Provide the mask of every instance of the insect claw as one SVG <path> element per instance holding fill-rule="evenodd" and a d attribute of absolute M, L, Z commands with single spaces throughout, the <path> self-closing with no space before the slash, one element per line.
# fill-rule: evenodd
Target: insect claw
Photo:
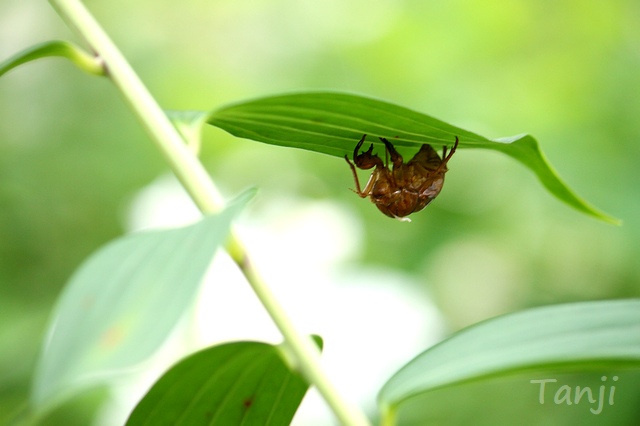
<path fill-rule="evenodd" d="M 373 148 L 374 148 L 373 144 L 371 144 L 368 150 L 362 154 L 370 155 L 369 156 L 373 155 Z"/>
<path fill-rule="evenodd" d="M 364 135 L 358 144 L 354 152 L 354 162 L 357 167 L 363 169 L 368 169 L 372 168 L 376 166 L 383 166 L 382 162 L 377 155 L 373 153 L 374 147 L 372 143 L 369 148 L 365 151 L 359 154 L 358 152 L 361 146 L 364 141 Z"/>
<path fill-rule="evenodd" d="M 367 135 L 365 133 L 359 141 L 354 150 L 354 161 L 355 159 L 355 158 L 358 154 L 358 152 L 365 140 Z"/>

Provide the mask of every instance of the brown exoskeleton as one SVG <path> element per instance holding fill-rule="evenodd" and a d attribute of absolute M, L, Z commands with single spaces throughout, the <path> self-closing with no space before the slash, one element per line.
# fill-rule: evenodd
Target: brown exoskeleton
<path fill-rule="evenodd" d="M 345 159 L 351 168 L 356 186 L 355 192 L 362 198 L 369 196 L 371 200 L 383 214 L 393 218 L 402 219 L 414 212 L 422 210 L 440 193 L 444 182 L 444 176 L 447 171 L 447 164 L 458 146 L 458 140 L 456 136 L 454 145 L 448 155 L 446 145 L 443 149 L 442 160 L 436 151 L 428 144 L 423 144 L 418 152 L 408 163 L 404 164 L 402 157 L 388 140 L 384 138 L 379 138 L 386 146 L 386 159 L 385 164 L 373 151 L 373 143 L 367 151 L 358 154 L 367 136 L 365 133 L 355 147 L 353 156 L 354 166 L 345 154 Z M 361 190 L 355 166 L 361 169 L 368 169 L 375 168 L 364 189 Z M 390 171 L 388 165 L 389 156 L 393 167 Z"/>

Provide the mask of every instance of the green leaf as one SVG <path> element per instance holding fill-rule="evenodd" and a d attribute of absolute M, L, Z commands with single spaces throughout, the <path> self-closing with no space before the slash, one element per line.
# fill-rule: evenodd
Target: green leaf
<path fill-rule="evenodd" d="M 531 373 L 580 371 L 595 371 L 599 369 L 640 368 L 640 300 L 621 300 L 568 304 L 533 309 L 488 320 L 463 330 L 419 355 L 396 373 L 384 386 L 378 395 L 378 401 L 387 424 L 394 424 L 393 419 L 407 407 L 411 406 L 413 412 L 418 405 L 424 422 L 438 407 L 439 395 L 455 386 L 490 383 L 516 375 L 529 372 L 534 380 L 540 377 Z M 538 397 L 538 388 L 527 380 L 525 385 L 532 391 L 531 401 L 536 402 Z M 511 395 L 507 391 L 502 400 L 505 405 L 518 403 L 508 399 Z M 464 410 L 463 405 L 456 410 Z"/>
<path fill-rule="evenodd" d="M 132 366 L 144 360 L 157 349 L 191 303 L 208 266 L 216 250 L 225 240 L 233 218 L 254 194 L 253 189 L 241 195 L 221 213 L 206 217 L 196 224 L 182 228 L 128 235 L 111 242 L 89 257 L 78 269 L 68 283 L 58 301 L 49 328 L 44 350 L 37 367 L 31 398 L 33 406 L 37 409 L 45 408 L 81 388 L 96 384 L 115 371 Z"/>
<path fill-rule="evenodd" d="M 259 342 L 234 342 L 206 349 L 190 356 L 173 367 L 159 379 L 136 407 L 127 422 L 126 426 L 161 425 L 219 426 L 226 425 L 289 425 L 309 386 L 300 375 L 290 370 L 279 347 Z M 316 336 L 316 341 L 321 345 L 321 341 Z"/>
<path fill-rule="evenodd" d="M 299 148 L 341 157 L 352 155 L 355 145 L 363 134 L 371 135 L 368 141 L 384 149 L 377 137 L 386 137 L 398 147 L 417 147 L 423 144 L 430 144 L 434 146 L 452 146 L 456 136 L 460 139 L 460 148 L 479 148 L 496 150 L 513 157 L 533 171 L 548 190 L 561 200 L 580 211 L 613 224 L 620 224 L 619 220 L 601 212 L 571 191 L 546 160 L 534 138 L 527 135 L 492 140 L 415 111 L 385 102 L 350 94 L 319 92 L 310 92 L 269 97 L 236 104 L 213 111 L 207 122 L 236 136 L 271 144 Z"/>
<path fill-rule="evenodd" d="M 101 63 L 95 56 L 88 53 L 79 47 L 71 43 L 62 41 L 49 41 L 31 47 L 15 55 L 0 63 L 0 76 L 14 68 L 25 63 L 36 60 L 41 58 L 54 56 L 66 58 L 71 61 L 82 70 L 91 74 L 103 76 L 106 75 L 105 71 Z"/>

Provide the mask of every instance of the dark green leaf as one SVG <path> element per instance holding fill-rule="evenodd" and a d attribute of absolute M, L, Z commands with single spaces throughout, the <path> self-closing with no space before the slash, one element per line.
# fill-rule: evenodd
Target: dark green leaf
<path fill-rule="evenodd" d="M 390 419 L 403 410 L 406 405 L 416 406 L 416 401 L 420 401 L 424 418 L 428 418 L 430 405 L 437 401 L 437 394 L 457 385 L 481 382 L 487 382 L 525 372 L 564 371 L 597 371 L 603 369 L 640 367 L 640 300 L 591 302 L 560 305 L 533 309 L 492 319 L 465 329 L 419 355 L 396 373 L 382 388 L 378 399 L 385 418 Z M 537 398 L 536 388 L 532 398 Z"/>
<path fill-rule="evenodd" d="M 546 160 L 534 138 L 527 135 L 492 140 L 420 113 L 392 104 L 364 97 L 338 93 L 312 92 L 269 97 L 240 103 L 219 109 L 211 113 L 208 122 L 236 136 L 271 144 L 299 148 L 341 157 L 352 154 L 355 145 L 364 133 L 370 136 L 369 141 L 383 148 L 377 138 L 386 137 L 398 147 L 416 147 L 426 143 L 435 146 L 452 146 L 456 136 L 460 139 L 460 148 L 479 148 L 496 150 L 511 156 L 532 170 L 548 190 L 561 200 L 580 211 L 608 222 L 618 224 L 618 220 L 596 209 L 569 189 Z"/>
<path fill-rule="evenodd" d="M 258 342 L 235 342 L 209 348 L 188 357 L 173 367 L 159 379 L 134 410 L 127 422 L 127 426 L 158 425 L 220 426 L 253 425 L 289 425 L 308 387 L 303 378 L 289 369 L 278 347 Z"/>
<path fill-rule="evenodd" d="M 68 283 L 58 301 L 49 329 L 44 351 L 38 365 L 31 398 L 35 408 L 40 409 L 62 395 L 70 394 L 79 388 L 100 382 L 101 377 L 119 369 L 130 367 L 142 361 L 156 350 L 191 303 L 215 251 L 225 240 L 233 218 L 253 195 L 255 191 L 247 191 L 220 214 L 207 217 L 195 224 L 184 228 L 134 234 L 120 238 L 102 248 L 83 263 Z"/>
<path fill-rule="evenodd" d="M 73 62 L 78 67 L 88 73 L 98 75 L 105 75 L 104 69 L 95 57 L 72 43 L 61 41 L 51 41 L 36 45 L 17 54 L 0 63 L 0 76 L 14 68 L 25 63 L 41 58 L 54 56 L 66 58 Z"/>

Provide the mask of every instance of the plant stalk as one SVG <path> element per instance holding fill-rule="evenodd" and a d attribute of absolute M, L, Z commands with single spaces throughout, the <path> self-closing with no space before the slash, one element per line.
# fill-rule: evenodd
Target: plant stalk
<path fill-rule="evenodd" d="M 183 139 L 120 52 L 90 13 L 79 0 L 48 0 L 63 19 L 83 37 L 104 65 L 106 74 L 119 89 L 154 141 L 166 158 L 174 172 L 203 214 L 216 213 L 224 208 L 224 202 L 215 185 L 199 160 L 187 146 Z M 295 366 L 309 382 L 317 388 L 341 423 L 345 425 L 370 425 L 369 421 L 359 408 L 345 400 L 327 377 L 321 365 L 319 350 L 310 338 L 301 334 L 297 329 L 251 262 L 248 253 L 233 231 L 226 248 L 241 270 L 282 334 L 295 359 Z"/>

